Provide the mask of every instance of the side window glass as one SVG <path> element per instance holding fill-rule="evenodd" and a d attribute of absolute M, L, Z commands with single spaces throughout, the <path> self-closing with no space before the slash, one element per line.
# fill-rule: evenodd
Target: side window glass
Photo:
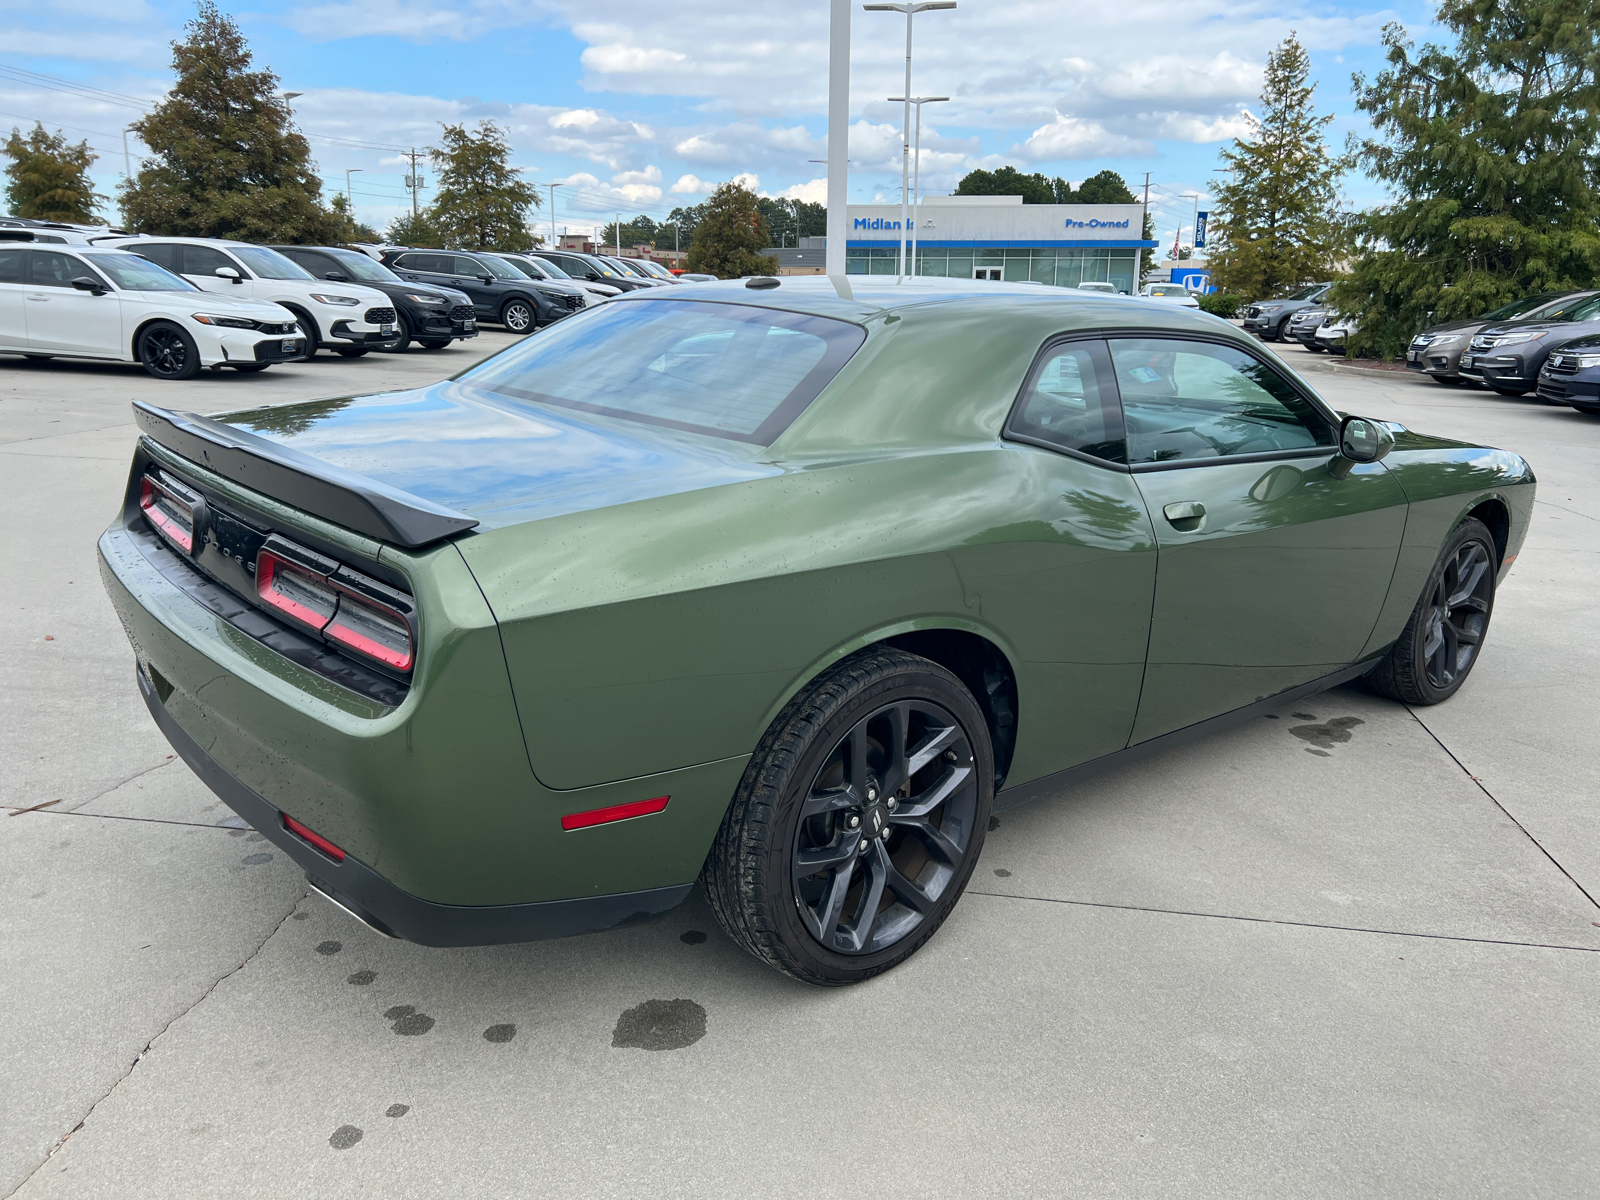
<path fill-rule="evenodd" d="M 22 284 L 23 280 L 22 272 L 24 251 L 20 249 L 0 249 L 0 283 Z"/>
<path fill-rule="evenodd" d="M 145 244 L 135 243 L 127 247 L 142 257 L 174 273 L 182 273 L 179 257 L 180 246 L 172 244 Z"/>
<path fill-rule="evenodd" d="M 1127 463 L 1122 418 L 1111 383 L 1111 364 L 1103 341 L 1076 341 L 1048 349 L 1035 366 L 1008 423 L 1006 432 L 1117 463 Z"/>
<path fill-rule="evenodd" d="M 1237 347 L 1180 339 L 1128 339 L 1114 339 L 1109 342 L 1126 427 L 1128 463 L 1138 464 L 1250 454 L 1332 445 L 1335 441 L 1332 426 L 1277 372 Z"/>
<path fill-rule="evenodd" d="M 250 277 L 222 252 L 209 247 L 190 245 L 183 245 L 182 250 L 184 274 L 200 276 L 214 276 L 215 271 L 220 268 L 232 268 L 246 278 Z"/>
<path fill-rule="evenodd" d="M 453 267 L 453 272 L 456 276 L 467 277 L 480 277 L 489 273 L 472 258 L 457 255 L 449 257 Z"/>
<path fill-rule="evenodd" d="M 404 256 L 404 268 L 415 272 L 449 274 L 450 268 L 447 255 L 417 253 Z"/>
<path fill-rule="evenodd" d="M 59 287 L 66 288 L 71 286 L 72 279 L 84 276 L 97 277 L 96 273 L 81 261 L 62 253 L 36 250 L 32 252 L 32 283 L 36 286 Z"/>

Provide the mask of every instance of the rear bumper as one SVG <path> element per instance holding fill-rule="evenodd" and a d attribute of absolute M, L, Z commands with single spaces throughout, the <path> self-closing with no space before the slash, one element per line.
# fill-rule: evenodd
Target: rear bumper
<path fill-rule="evenodd" d="M 433 947 L 489 945 L 549 939 L 605 929 L 672 909 L 688 895 L 691 884 L 618 894 L 534 903 L 475 906 L 453 905 L 428 901 L 406 892 L 352 856 L 337 862 L 287 831 L 282 812 L 231 775 L 196 742 L 166 710 L 149 675 L 141 668 L 136 672 L 139 691 L 160 731 L 197 776 L 229 807 L 300 866 L 313 887 L 382 934 Z"/>

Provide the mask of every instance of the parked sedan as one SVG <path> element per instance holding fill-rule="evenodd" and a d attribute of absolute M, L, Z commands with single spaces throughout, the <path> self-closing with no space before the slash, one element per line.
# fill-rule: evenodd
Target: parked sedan
<path fill-rule="evenodd" d="M 1142 297 L 1151 298 L 1178 304 L 1184 307 L 1199 308 L 1199 303 L 1195 296 L 1182 284 L 1162 283 L 1150 283 L 1141 288 L 1138 294 Z"/>
<path fill-rule="evenodd" d="M 184 279 L 124 250 L 64 244 L 33 246 L 0 243 L 0 352 L 42 361 L 57 357 L 78 357 L 140 363 L 154 377 L 171 380 L 191 379 L 203 367 L 228 367 L 248 374 L 303 357 L 308 345 L 291 312 L 273 303 L 207 294 Z"/>
<path fill-rule="evenodd" d="M 1592 335 L 1566 344 L 1548 356 L 1538 378 L 1537 393 L 1540 398 L 1552 403 L 1564 404 L 1587 414 L 1600 416 L 1600 335 Z"/>
<path fill-rule="evenodd" d="M 617 255 L 597 255 L 596 257 L 607 263 L 627 277 L 642 280 L 653 287 L 669 286 L 670 281 L 664 281 L 646 269 L 639 260 L 627 259 Z"/>
<path fill-rule="evenodd" d="M 1473 337 L 1459 363 L 1461 376 L 1481 382 L 1503 396 L 1523 396 L 1534 389 L 1542 366 L 1553 349 L 1585 336 L 1600 333 L 1600 292 L 1581 293 L 1543 310 L 1534 318 L 1490 325 Z"/>
<path fill-rule="evenodd" d="M 337 283 L 355 281 L 384 292 L 395 306 L 398 338 L 390 349 L 404 352 L 414 339 L 426 350 L 444 349 L 452 340 L 473 338 L 478 335 L 476 315 L 471 299 L 462 291 L 442 286 L 423 289 L 398 277 L 392 270 L 362 252 L 336 247 L 276 246 L 279 251 L 315 277 Z"/>
<path fill-rule="evenodd" d="M 1569 300 L 1597 294 L 1593 291 L 1577 292 L 1542 292 L 1516 301 L 1475 318 L 1449 322 L 1431 327 L 1415 336 L 1408 347 L 1406 363 L 1409 368 L 1424 373 L 1441 385 L 1457 385 L 1461 383 L 1460 360 L 1473 338 L 1487 325 L 1519 319 L 1536 319 L 1561 307 Z"/>
<path fill-rule="evenodd" d="M 794 978 L 831 986 L 874 977 L 915 953 L 948 917 L 977 865 L 992 812 L 1353 679 L 1412 704 L 1438 703 L 1458 691 L 1482 653 L 1499 583 L 1522 547 L 1534 501 L 1534 476 L 1520 456 L 1338 413 L 1250 338 L 1208 315 L 1064 290 L 930 278 L 912 289 L 860 275 L 847 301 L 822 278 L 698 284 L 621 296 L 427 388 L 202 417 L 136 404 L 140 432 L 124 505 L 98 546 L 107 590 L 135 649 L 137 688 L 168 741 L 222 799 L 308 873 L 312 887 L 378 930 L 434 946 L 510 942 L 611 926 L 677 905 L 697 882 L 730 939 Z"/>
<path fill-rule="evenodd" d="M 527 334 L 584 308 L 582 299 L 566 293 L 555 293 L 490 253 L 389 248 L 384 251 L 381 260 L 406 282 L 434 288 L 453 287 L 468 295 L 479 319 L 499 322 L 511 333 Z"/>
<path fill-rule="evenodd" d="M 1322 301 L 1331 287 L 1331 283 L 1325 282 L 1305 286 L 1280 299 L 1255 302 L 1247 306 L 1243 315 L 1243 329 L 1267 341 L 1276 341 L 1282 338 L 1287 322 L 1293 313 Z"/>

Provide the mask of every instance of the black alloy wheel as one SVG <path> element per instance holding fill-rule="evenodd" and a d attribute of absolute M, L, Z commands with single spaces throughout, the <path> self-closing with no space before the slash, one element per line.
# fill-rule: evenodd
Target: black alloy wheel
<path fill-rule="evenodd" d="M 1429 375 L 1429 377 L 1437 384 L 1448 386 L 1460 386 L 1465 380 L 1460 376 Z"/>
<path fill-rule="evenodd" d="M 447 348 L 450 344 L 450 339 L 421 339 L 419 342 L 423 349 L 433 351 Z"/>
<path fill-rule="evenodd" d="M 386 352 L 399 353 L 407 350 L 414 338 L 410 323 L 405 313 L 397 309 L 396 316 L 396 326 L 398 333 L 398 338 L 393 344 L 379 348 Z"/>
<path fill-rule="evenodd" d="M 1480 656 L 1492 613 L 1498 567 L 1498 551 L 1492 534 L 1482 522 L 1469 517 L 1452 533 L 1430 575 L 1423 593 L 1396 643 L 1368 678 L 1370 686 L 1381 693 L 1412 704 L 1435 704 L 1448 698 L 1460 688 Z"/>
<path fill-rule="evenodd" d="M 709 904 L 729 936 L 756 956 L 797 979 L 830 987 L 856 982 L 888 970 L 914 953 L 935 933 L 959 899 L 981 852 L 993 797 L 994 769 L 987 723 L 973 696 L 958 678 L 933 661 L 882 645 L 864 650 L 824 672 L 793 699 L 764 735 L 752 757 L 701 874 Z"/>
<path fill-rule="evenodd" d="M 304 359 L 309 359 L 315 356 L 320 346 L 321 338 L 320 331 L 315 322 L 305 310 L 288 304 L 284 305 L 294 316 L 305 343 Z"/>
<path fill-rule="evenodd" d="M 190 336 L 178 326 L 169 322 L 156 322 L 145 328 L 140 335 L 137 348 L 139 360 L 153 377 L 170 380 L 184 380 L 192 378 L 200 371 L 202 365 L 198 349 Z"/>
<path fill-rule="evenodd" d="M 1526 395 L 1533 389 L 1523 386 L 1508 386 L 1490 382 L 1489 387 L 1497 394 L 1511 398 L 1518 398 Z"/>
<path fill-rule="evenodd" d="M 366 355 L 370 351 L 370 347 L 363 346 L 361 347 L 341 347 L 336 350 L 340 356 L 348 358 L 358 358 Z"/>
<path fill-rule="evenodd" d="M 500 311 L 501 322 L 510 333 L 523 334 L 533 331 L 536 323 L 536 315 L 532 306 L 527 301 L 514 299 L 507 302 Z"/>

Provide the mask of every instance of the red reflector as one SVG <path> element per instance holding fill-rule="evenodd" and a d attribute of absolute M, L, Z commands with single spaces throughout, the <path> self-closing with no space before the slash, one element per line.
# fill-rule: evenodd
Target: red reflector
<path fill-rule="evenodd" d="M 286 814 L 282 814 L 282 823 L 286 829 L 337 862 L 342 862 L 347 855 L 344 851 L 303 824 Z"/>
<path fill-rule="evenodd" d="M 562 828 L 567 831 L 662 812 L 667 806 L 670 796 L 663 796 L 654 798 L 565 815 L 561 819 Z"/>

